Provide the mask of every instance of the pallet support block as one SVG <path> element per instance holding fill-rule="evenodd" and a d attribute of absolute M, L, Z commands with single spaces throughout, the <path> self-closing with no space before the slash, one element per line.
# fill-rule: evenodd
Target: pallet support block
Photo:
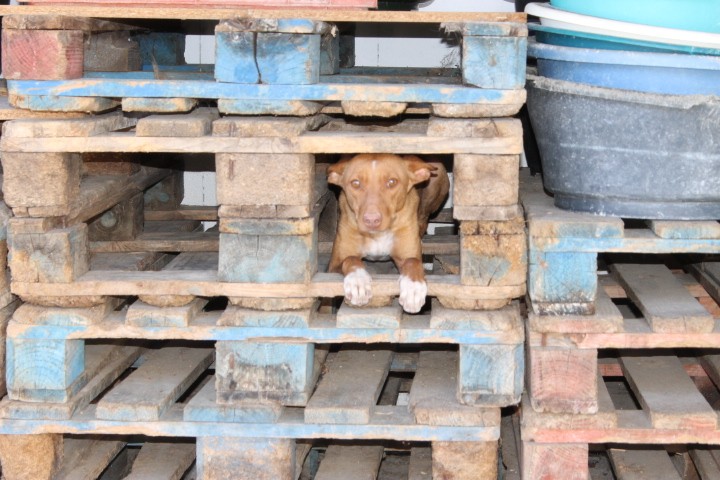
<path fill-rule="evenodd" d="M 530 256 L 528 271 L 528 290 L 535 313 L 542 314 L 555 314 L 560 315 L 575 314 L 590 315 L 594 313 L 597 290 L 597 253 L 557 252 L 543 253 L 533 248 L 531 239 Z"/>
<path fill-rule="evenodd" d="M 45 233 L 25 233 L 11 234 L 9 238 L 10 251 L 9 266 L 12 272 L 14 281 L 23 282 L 62 283 L 70 283 L 89 270 L 88 229 L 86 224 L 79 224 L 68 228 L 51 230 Z"/>
<path fill-rule="evenodd" d="M 180 205 L 184 197 L 184 180 L 182 171 L 176 171 L 144 192 L 144 208 L 148 210 L 176 210 Z"/>
<path fill-rule="evenodd" d="M 465 221 L 460 224 L 460 278 L 463 285 L 504 286 L 509 285 L 523 285 L 526 280 L 527 269 L 526 238 L 523 218 L 519 217 L 513 220 L 505 221 Z"/>
<path fill-rule="evenodd" d="M 63 457 L 63 447 L 64 443 L 62 434 L 40 434 L 38 435 L 0 435 L 0 460 L 2 464 L 3 477 L 8 479 L 47 480 L 55 479 L 60 468 Z"/>
<path fill-rule="evenodd" d="M 295 480 L 295 440 L 281 439 L 264 439 L 225 437 L 198 437 L 197 442 L 197 478 L 205 480 L 219 480 L 229 478 L 236 480 Z"/>
<path fill-rule="evenodd" d="M 328 28 L 326 24 L 301 19 L 257 20 L 222 21 L 216 28 L 216 62 L 215 77 L 218 82 L 278 84 L 314 84 L 319 82 L 320 69 L 321 31 Z"/>
<path fill-rule="evenodd" d="M 310 343 L 291 344 L 232 341 L 219 341 L 216 345 L 216 381 L 217 401 L 221 403 L 230 403 L 246 401 L 273 402 L 280 402 L 285 405 L 301 406 L 306 403 L 314 387 L 315 373 L 315 345 Z"/>
<path fill-rule="evenodd" d="M 521 471 L 523 480 L 551 479 L 582 480 L 590 480 L 588 462 L 589 449 L 588 444 L 542 444 L 525 441 L 522 448 L 522 464 Z"/>
<path fill-rule="evenodd" d="M 78 381 L 85 370 L 85 342 L 80 340 L 18 338 L 7 338 L 7 372 L 8 394 L 11 399 L 32 402 L 64 403 L 80 388 Z"/>
<path fill-rule="evenodd" d="M 293 220 L 220 219 L 220 245 L 218 269 L 218 277 L 220 281 L 231 282 L 275 283 L 310 282 L 317 269 L 318 236 L 317 231 L 317 219 L 310 218 Z"/>
<path fill-rule="evenodd" d="M 528 387 L 532 408 L 538 412 L 584 414 L 593 414 L 598 412 L 598 383 L 597 350 L 591 349 L 557 348 L 534 346 L 530 345 L 528 349 Z"/>
<path fill-rule="evenodd" d="M 216 158 L 217 176 L 217 192 L 218 204 L 223 206 L 296 205 L 312 207 L 315 181 L 315 160 L 312 154 L 217 154 Z M 268 181 L 272 182 L 273 188 L 267 188 Z"/>
<path fill-rule="evenodd" d="M 498 478 L 498 442 L 432 442 L 432 478 L 445 479 L 463 479 L 494 480 Z"/>
<path fill-rule="evenodd" d="M 475 210 L 492 212 L 491 207 L 500 211 L 512 211 L 517 209 L 519 182 L 519 155 L 487 155 L 455 154 L 453 168 L 453 207 L 471 212 Z M 483 218 L 478 215 L 476 218 L 461 218 L 461 220 L 489 220 L 496 219 L 491 217 Z M 492 128 L 488 127 L 487 135 L 498 134 Z M 467 132 L 467 136 L 478 136 L 477 132 Z M 484 125 L 493 125 L 490 121 Z"/>
<path fill-rule="evenodd" d="M 57 80 L 76 79 L 83 77 L 84 49 L 84 35 L 82 30 L 32 30 L 4 28 L 2 32 L 2 69 L 4 78 L 11 80 Z"/>
<path fill-rule="evenodd" d="M 65 207 L 67 213 L 70 204 L 79 198 L 82 160 L 81 155 L 70 153 L 17 153 L 3 152 L 2 161 L 4 176 L 3 190 L 5 202 L 12 208 L 28 209 L 34 207 Z"/>
<path fill-rule="evenodd" d="M 104 213 L 98 218 L 88 225 L 88 236 L 90 241 L 113 241 L 130 240 L 136 238 L 143 230 L 144 221 L 143 194 L 139 193 L 134 196 L 119 203 Z"/>
<path fill-rule="evenodd" d="M 518 403 L 522 394 L 524 374 L 524 352 L 522 343 L 515 345 L 460 345 L 460 355 L 458 383 L 458 395 L 462 402 L 469 405 L 498 406 L 505 406 Z"/>
<path fill-rule="evenodd" d="M 468 23 L 464 24 L 444 24 L 445 31 L 462 33 L 462 65 L 463 83 L 484 88 L 511 89 L 520 89 L 524 87 L 525 77 L 527 42 L 527 26 L 519 23 Z"/>

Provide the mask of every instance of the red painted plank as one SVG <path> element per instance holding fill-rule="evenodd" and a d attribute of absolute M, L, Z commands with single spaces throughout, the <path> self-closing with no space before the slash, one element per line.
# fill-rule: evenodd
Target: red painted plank
<path fill-rule="evenodd" d="M 2 70 L 5 78 L 16 80 L 56 80 L 81 78 L 83 74 L 83 32 L 76 30 L 26 30 L 4 29 L 2 33 Z"/>

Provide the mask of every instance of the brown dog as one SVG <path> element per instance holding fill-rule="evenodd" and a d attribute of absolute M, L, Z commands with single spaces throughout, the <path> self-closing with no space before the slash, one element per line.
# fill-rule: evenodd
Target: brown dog
<path fill-rule="evenodd" d="M 390 154 L 361 154 L 348 159 L 344 159 L 328 167 L 328 182 L 343 187 L 339 198 L 340 218 L 329 267 L 330 272 L 344 273 L 345 300 L 352 305 L 361 306 L 369 303 L 371 296 L 371 278 L 365 269 L 362 259 L 379 260 L 391 258 L 400 272 L 400 293 L 399 302 L 407 313 L 419 312 L 425 302 L 427 288 L 422 261 L 421 238 L 427 228 L 429 216 L 443 204 L 449 192 L 449 181 L 446 169 L 439 163 L 428 163 L 416 156 L 401 156 Z"/>

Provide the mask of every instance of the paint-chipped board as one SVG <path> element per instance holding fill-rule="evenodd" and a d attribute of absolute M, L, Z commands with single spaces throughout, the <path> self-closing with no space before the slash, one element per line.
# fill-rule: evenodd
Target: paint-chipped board
<path fill-rule="evenodd" d="M 417 423 L 428 425 L 451 425 L 462 426 L 499 424 L 499 409 L 495 408 L 486 409 L 462 405 L 458 400 L 458 353 L 451 351 L 426 351 L 420 353 L 417 368 L 409 394 L 409 409 L 414 413 Z"/>
<path fill-rule="evenodd" d="M 620 361 L 626 378 L 638 401 L 656 429 L 668 429 L 715 430 L 718 416 L 701 393 L 700 393 L 676 356 L 668 355 L 638 356 L 622 355 Z"/>
<path fill-rule="evenodd" d="M 712 316 L 688 291 L 675 277 L 666 266 L 654 264 L 614 264 L 612 269 L 631 300 L 637 305 L 654 331 L 664 333 L 682 332 L 707 333 L 712 331 L 715 323 Z"/>
<path fill-rule="evenodd" d="M 350 446 L 330 445 L 327 449 L 315 477 L 316 480 L 332 480 L 341 478 L 347 480 L 374 480 L 377 476 L 378 471 L 383 457 L 384 449 L 383 445 L 359 446 Z"/>
<path fill-rule="evenodd" d="M 148 441 L 142 447 L 132 466 L 132 470 L 125 480 L 148 480 L 152 479 L 179 480 L 194 462 L 196 448 L 194 443 L 182 443 L 178 442 L 164 443 Z"/>
<path fill-rule="evenodd" d="M 80 439 L 64 438 L 64 454 L 62 467 L 55 478 L 61 478 L 65 480 L 83 480 L 93 478 L 99 478 L 101 474 L 120 451 L 125 446 L 125 442 L 109 439 Z"/>
<path fill-rule="evenodd" d="M 144 364 L 103 397 L 98 404 L 96 414 L 98 418 L 114 420 L 135 421 L 148 421 L 157 420 L 185 391 L 205 370 L 214 360 L 214 351 L 210 349 L 178 347 L 169 347 L 149 353 Z"/>
<path fill-rule="evenodd" d="M 325 367 L 327 371 L 305 409 L 305 420 L 309 423 L 342 423 L 365 424 L 370 421 L 371 412 L 378 399 L 390 366 L 392 355 L 391 351 L 378 349 L 356 350 L 346 348 L 334 355 L 328 357 Z"/>
<path fill-rule="evenodd" d="M 41 419 L 39 418 L 62 420 L 70 419 L 75 412 L 84 408 L 128 369 L 144 350 L 139 347 L 122 347 L 99 345 L 87 345 L 85 351 L 85 375 L 90 379 L 82 389 L 65 403 L 47 403 L 16 401 L 5 400 L 0 406 L 1 415 L 11 418 L 26 419 Z"/>
<path fill-rule="evenodd" d="M 614 470 L 617 480 L 642 480 L 646 479 L 661 480 L 682 480 L 670 458 L 669 454 L 663 449 L 645 450 L 647 449 L 622 449 L 612 448 L 607 451 Z"/>

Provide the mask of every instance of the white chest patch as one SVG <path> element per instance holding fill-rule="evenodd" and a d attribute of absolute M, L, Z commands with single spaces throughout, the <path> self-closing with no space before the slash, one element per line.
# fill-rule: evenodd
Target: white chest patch
<path fill-rule="evenodd" d="M 390 256 L 394 242 L 394 236 L 392 232 L 386 232 L 365 241 L 362 251 L 363 257 L 373 260 L 382 260 L 386 259 Z"/>

